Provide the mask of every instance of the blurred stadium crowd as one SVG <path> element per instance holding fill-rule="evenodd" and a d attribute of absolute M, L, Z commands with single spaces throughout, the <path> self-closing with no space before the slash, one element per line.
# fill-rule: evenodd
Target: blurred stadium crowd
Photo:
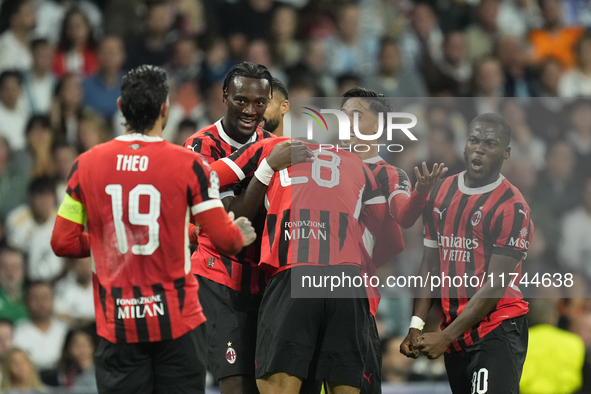
<path fill-rule="evenodd" d="M 399 154 L 388 154 L 384 159 L 412 174 L 412 168 L 421 161 L 446 163 L 452 175 L 463 170 L 463 149 L 468 121 L 481 112 L 499 112 L 513 127 L 512 156 L 501 172 L 520 189 L 530 204 L 537 231 L 523 268 L 530 273 L 575 273 L 575 287 L 538 290 L 522 289 L 532 300 L 530 350 L 522 383 L 523 393 L 564 393 L 591 392 L 591 302 L 586 298 L 591 281 L 591 102 L 583 97 L 591 97 L 591 2 L 580 0 L 355 0 L 166 0 L 2 0 L 0 7 L 0 282 L 0 360 L 3 364 L 1 388 L 6 392 L 36 391 L 47 385 L 95 390 L 93 363 L 93 328 L 92 269 L 90 259 L 71 261 L 54 256 L 49 241 L 70 168 L 77 155 L 124 132 L 116 101 L 124 72 L 143 63 L 163 66 L 169 72 L 172 106 L 164 137 L 180 145 L 193 132 L 220 119 L 227 109 L 222 101 L 222 80 L 231 67 L 242 59 L 266 65 L 273 75 L 286 83 L 290 97 L 339 96 L 353 86 L 363 86 L 389 97 L 427 97 L 432 99 L 398 101 L 400 108 L 419 110 L 419 142 Z M 384 344 L 384 382 L 446 381 L 443 360 L 407 359 L 397 351 L 411 316 L 411 293 L 391 288 L 377 315 Z M 415 274 L 422 255 L 422 229 L 420 223 L 405 233 L 406 250 L 381 275 Z M 438 322 L 435 316 L 429 324 L 436 331 Z"/>

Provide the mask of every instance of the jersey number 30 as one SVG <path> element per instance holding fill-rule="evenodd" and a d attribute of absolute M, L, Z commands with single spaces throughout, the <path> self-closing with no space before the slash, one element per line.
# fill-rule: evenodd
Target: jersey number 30
<path fill-rule="evenodd" d="M 158 221 L 161 211 L 161 194 L 153 185 L 145 184 L 139 184 L 129 192 L 128 217 L 129 223 L 133 225 L 144 226 L 148 226 L 148 242 L 143 245 L 136 244 L 131 247 L 131 252 L 136 255 L 150 255 L 154 253 L 160 245 L 159 234 L 159 225 Z M 123 220 L 123 190 L 122 185 L 116 184 L 106 185 L 105 192 L 111 196 L 113 218 L 119 253 L 126 254 L 128 250 L 127 232 Z M 149 196 L 149 211 L 146 213 L 139 213 L 140 199 L 142 195 Z"/>

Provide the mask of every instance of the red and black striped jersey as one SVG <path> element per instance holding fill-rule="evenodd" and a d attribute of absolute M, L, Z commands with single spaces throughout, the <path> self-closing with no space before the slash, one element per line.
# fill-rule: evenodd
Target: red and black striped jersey
<path fill-rule="evenodd" d="M 222 207 L 213 173 L 204 159 L 157 137 L 130 134 L 100 145 L 83 154 L 75 161 L 68 182 L 66 200 L 71 199 L 69 204 L 63 204 L 59 214 L 82 225 L 88 221 L 94 273 L 93 280 L 95 309 L 98 335 L 114 343 L 156 342 L 178 338 L 205 321 L 197 295 L 198 283 L 191 271 L 188 231 L 189 220 L 197 215 L 210 209 Z M 81 220 L 73 219 L 77 214 Z"/>
<path fill-rule="evenodd" d="M 487 278 L 488 267 L 492 254 L 498 254 L 511 256 L 520 261 L 515 271 L 518 275 L 517 280 L 508 287 L 504 295 L 490 313 L 456 340 L 449 349 L 457 351 L 470 346 L 498 326 L 505 320 L 523 315 L 529 311 L 518 286 L 522 264 L 534 232 L 534 226 L 530 216 L 530 208 L 517 188 L 512 185 L 501 175 L 494 183 L 478 188 L 468 188 L 464 183 L 464 172 L 457 175 L 446 178 L 436 184 L 431 191 L 429 199 L 423 213 L 425 237 L 424 241 L 425 247 L 439 248 L 440 264 L 440 274 L 451 277 L 485 278 L 476 285 L 476 280 L 467 285 L 455 286 L 447 280 L 442 280 L 441 293 L 441 301 L 443 314 L 442 330 L 455 320 Z"/>
<path fill-rule="evenodd" d="M 219 253 L 212 244 L 210 239 L 204 234 L 200 234 L 198 238 L 199 248 L 191 257 L 194 274 L 204 277 L 238 291 L 249 292 L 253 294 L 260 294 L 265 286 L 265 276 L 256 267 L 259 262 L 261 233 L 259 231 L 256 242 L 244 248 L 235 256 L 227 256 Z M 224 130 L 220 119 L 215 124 L 205 127 L 187 139 L 185 147 L 204 156 L 210 164 L 217 160 L 228 156 L 245 145 L 233 140 Z M 258 141 L 269 138 L 276 138 L 274 135 L 258 127 L 247 143 Z M 233 196 L 233 191 L 229 190 L 221 193 L 220 197 Z M 265 219 L 256 217 L 252 223 L 261 222 Z"/>
<path fill-rule="evenodd" d="M 392 199 L 398 194 L 404 194 L 410 197 L 411 189 L 410 182 L 407 175 L 403 170 L 389 164 L 379 156 L 363 160 L 376 177 L 378 184 L 383 196 L 388 200 L 388 204 L 392 204 Z M 363 235 L 362 240 L 362 252 L 364 257 L 364 261 L 362 269 L 362 274 L 366 274 L 370 277 L 376 275 L 376 266 L 373 260 L 373 251 L 375 244 L 375 236 L 362 224 Z M 370 307 L 370 312 L 374 316 L 376 315 L 381 296 L 378 287 L 367 286 L 367 290 Z M 382 220 L 396 220 L 388 215 Z"/>
<path fill-rule="evenodd" d="M 262 239 L 260 266 L 272 275 L 296 265 L 352 265 L 361 266 L 363 259 L 360 245 L 362 234 L 360 220 L 373 229 L 378 228 L 387 211 L 385 201 L 372 173 L 357 155 L 342 150 L 324 149 L 317 145 L 308 144 L 315 154 L 314 161 L 296 164 L 274 174 L 266 192 L 265 203 L 267 210 L 266 223 Z M 275 144 L 289 139 L 279 138 L 273 140 L 267 140 L 244 147 L 223 161 L 232 169 L 240 180 L 255 170 L 262 159 L 269 155 Z M 376 210 L 364 209 L 365 205 L 376 206 Z"/>

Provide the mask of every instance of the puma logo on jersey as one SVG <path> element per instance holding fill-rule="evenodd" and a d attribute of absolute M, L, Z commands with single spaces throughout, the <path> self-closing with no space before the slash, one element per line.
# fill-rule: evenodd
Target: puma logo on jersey
<path fill-rule="evenodd" d="M 446 208 L 442 211 L 440 211 L 436 206 L 433 210 L 433 212 L 439 213 L 438 214 L 441 221 L 442 217 L 442 216 L 445 211 L 448 208 Z"/>
<path fill-rule="evenodd" d="M 520 209 L 517 211 L 525 216 L 525 218 L 527 218 L 528 211 L 525 211 L 521 209 Z"/>
<path fill-rule="evenodd" d="M 364 376 L 363 374 L 364 378 L 369 382 L 367 383 L 371 385 L 370 379 L 373 374 L 373 373 L 368 376 L 364 374 Z"/>

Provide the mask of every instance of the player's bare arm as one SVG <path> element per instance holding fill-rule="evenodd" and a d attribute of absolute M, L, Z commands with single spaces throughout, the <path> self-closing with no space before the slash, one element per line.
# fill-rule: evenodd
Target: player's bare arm
<path fill-rule="evenodd" d="M 435 300 L 430 292 L 428 288 L 418 287 L 413 304 L 413 315 L 425 321 L 430 310 Z M 424 282 L 426 281 L 428 273 L 435 274 L 439 266 L 439 248 L 433 248 L 425 247 L 422 261 L 419 270 L 419 274 Z M 417 347 L 417 340 L 421 335 L 421 331 L 417 328 L 409 328 L 409 332 L 400 346 L 401 353 L 411 358 L 418 358 L 419 354 Z"/>
<path fill-rule="evenodd" d="M 500 285 L 500 282 L 492 282 L 489 280 L 474 295 L 467 304 L 465 308 L 459 315 L 447 328 L 440 332 L 436 333 L 428 333 L 424 334 L 417 339 L 417 349 L 431 359 L 438 358 L 446 351 L 456 338 L 463 334 L 466 330 L 484 318 L 494 307 L 503 296 L 507 288 Z M 513 257 L 503 255 L 493 254 L 490 261 L 489 268 L 489 273 L 493 278 L 502 276 L 509 277 L 515 270 L 519 261 Z"/>

